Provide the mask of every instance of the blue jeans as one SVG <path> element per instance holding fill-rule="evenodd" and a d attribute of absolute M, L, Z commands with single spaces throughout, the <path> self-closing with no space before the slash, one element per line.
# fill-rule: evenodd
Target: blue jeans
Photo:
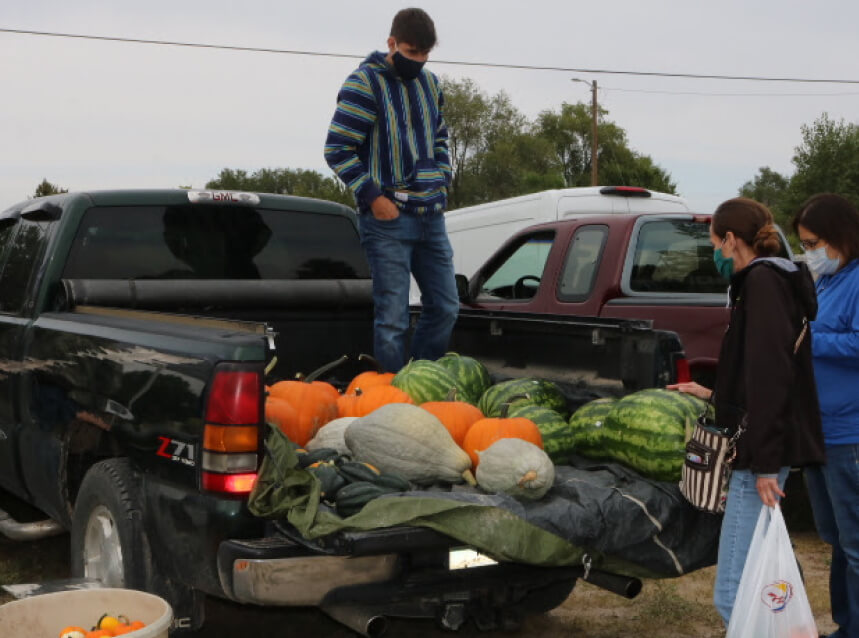
<path fill-rule="evenodd" d="M 830 595 L 833 620 L 839 625 L 840 630 L 830 635 L 834 638 L 851 638 L 859 636 L 859 444 L 826 446 L 826 466 L 806 468 L 805 475 L 810 499 L 818 532 L 822 540 L 832 545 L 832 559 L 830 573 Z"/>
<path fill-rule="evenodd" d="M 360 237 L 369 265 L 373 282 L 374 320 L 374 356 L 387 371 L 396 372 L 406 363 L 406 347 L 409 322 L 409 299 L 410 273 L 414 277 L 421 291 L 422 310 L 411 341 L 410 357 L 416 359 L 437 359 L 446 352 L 459 309 L 459 303 L 454 274 L 453 253 L 446 231 L 443 212 L 416 214 L 401 211 L 399 217 L 393 220 L 378 220 L 369 212 L 361 213 L 358 220 Z"/>
<path fill-rule="evenodd" d="M 726 626 L 729 622 L 737 592 L 756 524 L 763 504 L 756 488 L 757 476 L 749 470 L 734 470 L 731 475 L 725 511 L 722 523 L 718 552 L 716 581 L 714 587 L 714 603 Z M 783 489 L 790 467 L 782 467 L 778 474 L 779 485 Z"/>

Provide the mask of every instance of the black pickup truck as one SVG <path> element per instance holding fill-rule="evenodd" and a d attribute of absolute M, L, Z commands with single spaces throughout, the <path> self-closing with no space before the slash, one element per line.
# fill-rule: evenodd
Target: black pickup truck
<path fill-rule="evenodd" d="M 0 510 L 0 533 L 23 540 L 70 530 L 73 576 L 160 593 L 174 606 L 174 631 L 200 629 L 206 595 L 259 605 L 317 605 L 364 635 L 381 631 L 380 602 L 386 615 L 435 618 L 453 630 L 470 617 L 488 629 L 518 614 L 545 611 L 563 602 L 582 573 L 581 567 L 548 568 L 504 563 L 460 571 L 447 568 L 454 540 L 431 530 L 414 527 L 338 534 L 322 544 L 307 544 L 248 512 L 247 499 L 263 456 L 265 385 L 312 370 L 347 353 L 351 358 L 327 379 L 342 388 L 361 368 L 356 354 L 371 351 L 372 300 L 369 273 L 358 239 L 354 211 L 337 204 L 302 198 L 247 193 L 167 190 L 85 192 L 27 200 L 0 213 L 0 487 L 45 513 L 46 521 L 22 524 Z M 646 322 L 528 315 L 474 310 L 461 313 L 451 347 L 484 360 L 496 376 L 538 376 L 559 381 L 583 402 L 599 394 L 617 394 L 672 382 L 684 356 L 676 334 L 652 330 Z M 629 581 L 595 573 L 589 579 L 628 594 Z"/>

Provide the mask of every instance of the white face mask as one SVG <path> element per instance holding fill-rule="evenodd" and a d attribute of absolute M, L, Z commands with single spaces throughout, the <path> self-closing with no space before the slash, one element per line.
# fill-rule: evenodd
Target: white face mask
<path fill-rule="evenodd" d="M 817 275 L 829 275 L 835 273 L 838 269 L 840 265 L 840 259 L 827 257 L 825 245 L 816 249 L 805 252 L 806 262 L 810 270 Z"/>

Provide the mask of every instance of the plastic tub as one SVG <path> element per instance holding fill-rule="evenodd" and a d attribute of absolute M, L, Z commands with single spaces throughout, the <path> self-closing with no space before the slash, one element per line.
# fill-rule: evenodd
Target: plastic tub
<path fill-rule="evenodd" d="M 126 589 L 105 588 L 76 590 L 39 595 L 11 602 L 0 606 L 0 636 L 26 636 L 30 638 L 57 638 L 61 630 L 67 626 L 78 626 L 89 630 L 105 612 L 114 615 L 122 614 L 130 619 L 144 621 L 146 627 L 123 635 L 127 638 L 167 638 L 173 615 L 171 607 L 164 599 L 148 593 Z"/>

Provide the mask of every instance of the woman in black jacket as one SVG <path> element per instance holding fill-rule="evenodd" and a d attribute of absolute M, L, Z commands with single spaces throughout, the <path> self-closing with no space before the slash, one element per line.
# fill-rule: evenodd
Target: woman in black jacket
<path fill-rule="evenodd" d="M 720 205 L 712 218 L 710 236 L 717 268 L 729 281 L 730 322 L 722 343 L 713 398 L 717 424 L 734 432 L 740 427 L 745 427 L 738 439 L 721 533 L 713 601 L 727 626 L 729 620 L 761 505 L 773 507 L 785 495 L 782 488 L 791 467 L 823 463 L 824 449 L 811 354 L 811 339 L 805 323 L 815 318 L 816 306 L 813 284 L 807 270 L 777 255 L 781 246 L 770 210 L 752 199 L 735 198 Z M 695 383 L 668 386 L 709 400 L 712 391 Z"/>

